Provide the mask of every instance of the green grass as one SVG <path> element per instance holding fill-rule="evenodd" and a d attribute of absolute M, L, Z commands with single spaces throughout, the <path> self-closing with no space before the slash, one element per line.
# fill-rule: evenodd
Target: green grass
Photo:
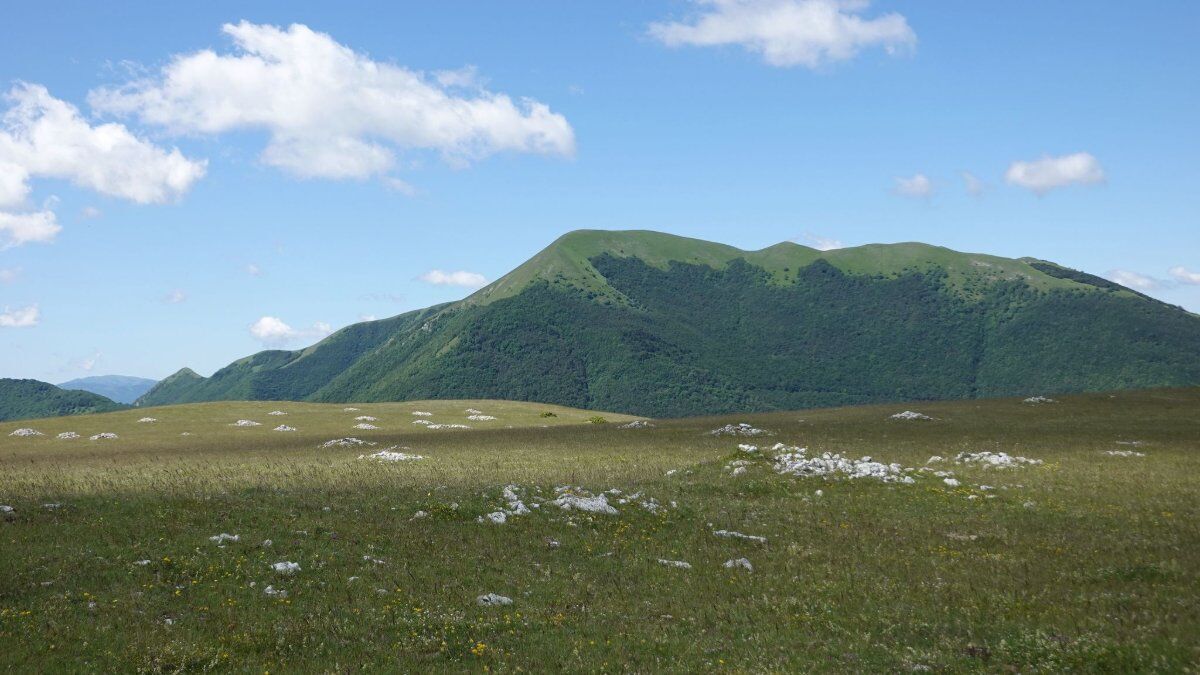
<path fill-rule="evenodd" d="M 1188 671 L 1200 667 L 1200 390 L 1168 390 L 1065 398 L 1057 405 L 1029 406 L 1014 400 L 966 401 L 658 421 L 652 430 L 617 430 L 621 416 L 601 413 L 610 424 L 586 423 L 595 413 L 531 404 L 472 402 L 355 405 L 361 413 L 318 404 L 214 403 L 0 425 L 0 503 L 16 508 L 0 525 L 0 669 L 15 671 L 347 671 L 362 668 L 390 671 L 904 671 Z M 706 435 L 721 423 L 742 421 L 771 430 L 774 441 L 919 466 L 931 455 L 994 449 L 1045 460 L 1044 465 L 1006 471 L 952 466 L 962 487 L 923 477 L 914 486 L 780 476 L 760 457 L 743 476 L 731 477 L 723 466 L 738 456 L 737 440 Z M 504 505 L 499 492 L 509 482 L 549 497 L 557 484 L 641 492 L 673 507 L 656 514 L 624 504 L 616 516 L 568 514 L 548 504 L 499 526 L 474 520 Z M 318 449 L 319 441 L 349 435 L 409 447 L 426 460 L 382 465 L 357 459 L 360 449 Z M 461 421 L 468 406 L 500 418 L 487 429 L 427 431 L 411 425 L 413 409 L 431 410 L 438 421 Z M 7 436 L 15 427 L 122 435 L 110 443 Z M 712 536 L 713 528 L 768 536 L 766 546 Z M 1145 457 L 1108 457 L 1118 440 L 1138 440 Z M 894 422 L 887 416 L 909 407 L 933 416 L 934 422 Z M 474 598 L 492 591 L 514 599 L 510 607 L 480 608 Z M 378 416 L 379 432 L 351 431 L 354 415 Z M 282 559 L 302 564 L 296 576 L 278 577 L 267 566 Z M 745 556 L 755 571 L 727 571 L 721 563 Z M 242 539 L 220 549 L 207 538 L 224 531 Z M 295 435 L 269 432 L 272 421 L 301 428 Z M 688 561 L 690 571 L 660 566 L 658 558 Z M 264 427 L 228 428 L 238 418 L 258 419 Z M 267 584 L 289 591 L 286 600 L 264 596 Z M 265 418 L 275 407 L 292 414 Z"/>

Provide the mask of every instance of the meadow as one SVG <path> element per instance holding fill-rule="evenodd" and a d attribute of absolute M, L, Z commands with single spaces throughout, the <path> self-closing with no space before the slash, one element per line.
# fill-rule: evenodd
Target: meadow
<path fill-rule="evenodd" d="M 655 421 L 647 428 L 623 428 L 633 417 L 540 404 L 488 401 L 339 404 L 264 402 L 207 403 L 0 424 L 0 537 L 0 671 L 337 672 L 363 669 L 412 672 L 987 671 L 1195 672 L 1200 661 L 1200 389 L 1068 396 L 1044 405 L 1006 399 L 871 406 Z M 781 455 L 801 456 L 795 448 L 893 464 L 889 478 L 781 474 Z M 954 459 L 981 451 L 1041 461 L 1004 468 Z M 757 437 L 713 436 L 711 430 L 741 421 L 768 433 Z M 368 458 L 383 450 L 422 457 L 391 462 Z M 375 445 L 325 446 L 347 436 Z M 909 409 L 932 420 L 892 420 Z M 433 429 L 415 420 L 472 427 Z M 37 430 L 41 436 L 11 436 L 19 427 Z"/>

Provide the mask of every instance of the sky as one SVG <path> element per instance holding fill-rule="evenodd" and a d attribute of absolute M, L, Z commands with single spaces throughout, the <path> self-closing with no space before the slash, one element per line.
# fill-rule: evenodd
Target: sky
<path fill-rule="evenodd" d="M 916 240 L 971 252 L 1042 258 L 1109 278 L 1192 311 L 1200 311 L 1200 4 L 1189 2 L 1032 1 L 937 3 L 897 0 L 651 0 L 624 2 L 305 3 L 9 2 L 0 30 L 0 375 L 58 382 L 86 375 L 119 374 L 161 378 L 187 365 L 205 375 L 255 350 L 304 346 L 340 327 L 463 297 L 573 229 L 651 229 L 757 249 L 788 239 L 821 248 Z"/>

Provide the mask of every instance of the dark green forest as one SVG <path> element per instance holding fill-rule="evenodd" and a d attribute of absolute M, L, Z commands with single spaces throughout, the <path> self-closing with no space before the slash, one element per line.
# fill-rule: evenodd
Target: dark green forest
<path fill-rule="evenodd" d="M 93 393 L 75 390 L 65 390 L 49 383 L 28 379 L 0 379 L 0 421 L 105 412 L 125 409 L 129 407 Z"/>

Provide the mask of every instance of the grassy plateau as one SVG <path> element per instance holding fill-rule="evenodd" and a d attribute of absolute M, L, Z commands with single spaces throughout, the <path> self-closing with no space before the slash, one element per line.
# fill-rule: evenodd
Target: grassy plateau
<path fill-rule="evenodd" d="M 0 424 L 0 504 L 12 508 L 0 514 L 0 672 L 61 672 L 636 671 L 1197 672 L 1200 660 L 1200 389 L 1071 396 L 1038 405 L 1007 398 L 653 421 L 651 428 L 619 428 L 634 418 L 540 404 L 484 401 L 342 404 L 235 402 L 196 404 Z M 911 482 L 780 473 L 775 443 L 898 465 Z M 955 462 L 956 455 L 987 451 L 1042 461 L 1005 468 Z M 752 438 L 711 435 L 713 428 L 744 421 L 770 434 Z M 561 508 L 555 500 L 595 505 L 603 492 L 608 513 Z M 423 458 L 391 462 L 359 457 L 387 449 Z M 322 447 L 326 441 L 350 436 L 375 445 Z M 911 409 L 934 419 L 903 421 L 890 416 Z M 493 592 L 512 604 L 481 605 L 478 598 Z M 292 574 L 272 569 L 284 561 L 300 565 Z M 413 421 L 471 426 L 436 429 Z M 35 429 L 40 436 L 11 436 L 19 428 Z M 714 535 L 721 530 L 765 539 Z"/>

